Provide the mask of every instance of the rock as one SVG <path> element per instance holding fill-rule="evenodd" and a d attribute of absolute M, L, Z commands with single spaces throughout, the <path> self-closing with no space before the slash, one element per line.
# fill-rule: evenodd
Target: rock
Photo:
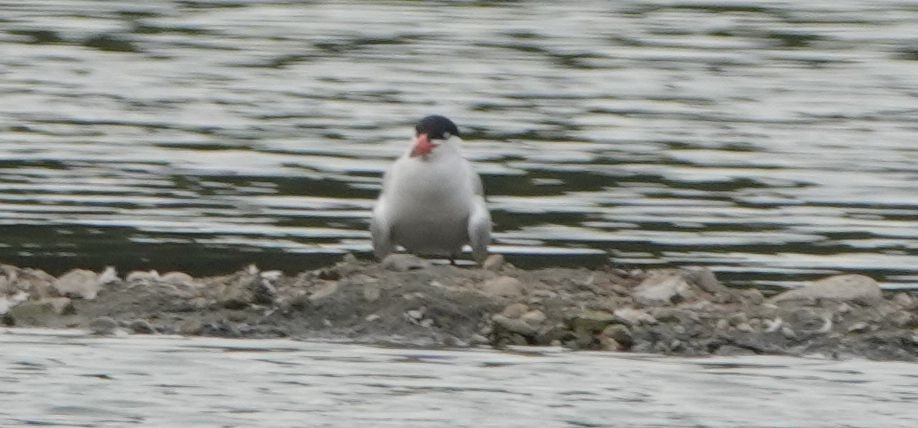
<path fill-rule="evenodd" d="M 40 325 L 44 319 L 55 316 L 75 313 L 70 298 L 47 298 L 36 301 L 26 301 L 10 309 L 7 315 L 18 325 Z"/>
<path fill-rule="evenodd" d="M 89 323 L 89 328 L 93 334 L 98 335 L 109 335 L 113 334 L 118 327 L 118 323 L 111 317 L 104 316 L 96 318 Z"/>
<path fill-rule="evenodd" d="M 529 309 L 525 304 L 519 303 L 513 303 L 504 308 L 501 314 L 502 315 L 508 318 L 515 319 L 521 318 Z"/>
<path fill-rule="evenodd" d="M 204 324 L 199 320 L 195 318 L 189 318 L 182 323 L 179 329 L 180 334 L 188 336 L 193 336 L 200 335 L 204 328 Z"/>
<path fill-rule="evenodd" d="M 517 334 L 528 337 L 535 335 L 537 329 L 528 323 L 520 319 L 512 319 L 496 313 L 492 318 L 494 325 L 508 332 Z"/>
<path fill-rule="evenodd" d="M 492 254 L 484 261 L 483 266 L 484 269 L 490 271 L 499 271 L 504 266 L 505 262 L 504 256 L 499 254 Z"/>
<path fill-rule="evenodd" d="M 25 293 L 25 297 L 40 298 L 51 297 L 57 295 L 56 290 L 53 289 L 52 284 L 56 279 L 44 271 L 25 268 L 24 270 L 14 266 L 0 264 L 0 298 L 6 297 L 11 300 L 21 293 Z"/>
<path fill-rule="evenodd" d="M 781 328 L 781 332 L 784 337 L 788 339 L 793 339 L 797 338 L 797 335 L 793 329 L 786 325 Z"/>
<path fill-rule="evenodd" d="M 515 278 L 507 276 L 503 276 L 483 282 L 479 286 L 479 288 L 484 294 L 502 297 L 514 298 L 523 296 L 524 292 L 524 287 L 522 283 Z"/>
<path fill-rule="evenodd" d="M 585 310 L 576 315 L 569 320 L 569 324 L 574 331 L 597 332 L 602 331 L 605 327 L 618 321 L 618 318 L 614 315 L 605 311 Z"/>
<path fill-rule="evenodd" d="M 138 319 L 131 322 L 128 327 L 133 333 L 140 334 L 151 334 L 155 333 L 155 328 L 147 321 L 142 319 Z"/>
<path fill-rule="evenodd" d="M 543 324 L 547 319 L 546 315 L 542 311 L 538 310 L 531 310 L 522 315 L 521 319 L 525 322 L 531 325 L 536 326 Z"/>
<path fill-rule="evenodd" d="M 23 291 L 19 291 L 19 292 L 12 296 L 7 297 L 7 296 L 0 295 L 0 315 L 5 314 L 10 311 L 11 308 L 29 299 L 29 294 Z"/>
<path fill-rule="evenodd" d="M 654 325 L 658 323 L 658 320 L 645 311 L 632 308 L 619 308 L 614 311 L 614 315 L 619 319 L 623 321 L 628 325 L 633 327 L 643 324 Z"/>
<path fill-rule="evenodd" d="M 183 272 L 173 271 L 165 274 L 158 278 L 161 281 L 173 284 L 185 284 L 190 285 L 195 283 L 194 278 L 188 274 Z"/>
<path fill-rule="evenodd" d="M 380 299 L 381 295 L 381 291 L 379 287 L 375 285 L 368 285 L 363 287 L 362 292 L 363 297 L 366 302 L 371 303 L 376 301 Z"/>
<path fill-rule="evenodd" d="M 903 311 L 898 311 L 889 317 L 891 323 L 899 328 L 911 328 L 918 327 L 918 317 L 906 311 L 902 310 Z"/>
<path fill-rule="evenodd" d="M 713 272 L 708 268 L 702 267 L 683 271 L 683 276 L 701 289 L 713 295 L 731 294 L 731 290 L 719 282 Z"/>
<path fill-rule="evenodd" d="M 867 276 L 855 274 L 833 276 L 812 282 L 805 287 L 786 291 L 771 298 L 771 302 L 803 301 L 814 302 L 819 299 L 867 304 L 874 303 L 882 298 L 882 292 L 876 281 Z"/>
<path fill-rule="evenodd" d="M 716 329 L 721 330 L 725 330 L 729 329 L 730 325 L 730 323 L 727 319 L 723 318 L 722 318 L 717 321 L 716 325 Z"/>
<path fill-rule="evenodd" d="M 103 271 L 98 277 L 98 281 L 100 285 L 104 285 L 120 281 L 115 268 L 111 266 L 107 266 Z"/>
<path fill-rule="evenodd" d="M 603 329 L 602 335 L 615 340 L 619 344 L 626 348 L 630 348 L 633 344 L 633 337 L 631 331 L 626 326 L 619 324 L 612 324 Z"/>
<path fill-rule="evenodd" d="M 385 269 L 398 272 L 404 272 L 414 270 L 426 269 L 432 266 L 430 262 L 426 260 L 410 254 L 391 254 L 383 259 L 382 266 Z"/>
<path fill-rule="evenodd" d="M 862 333 L 867 331 L 870 329 L 868 324 L 864 322 L 857 322 L 848 327 L 847 331 L 850 333 Z"/>
<path fill-rule="evenodd" d="M 147 271 L 133 271 L 129 273 L 125 279 L 125 281 L 129 283 L 142 282 L 152 282 L 158 280 L 160 277 L 157 271 L 153 270 Z"/>
<path fill-rule="evenodd" d="M 328 299 L 337 293 L 339 289 L 339 282 L 326 282 L 326 283 L 311 293 L 308 300 L 314 304 L 318 304 L 323 301 Z"/>
<path fill-rule="evenodd" d="M 741 332 L 748 333 L 752 333 L 754 330 L 750 324 L 745 322 L 744 322 L 737 325 L 736 324 L 736 329 Z"/>
<path fill-rule="evenodd" d="M 912 309 L 915 304 L 914 299 L 908 293 L 900 292 L 895 294 L 892 300 L 897 305 L 903 309 Z"/>
<path fill-rule="evenodd" d="M 740 295 L 747 299 L 749 303 L 754 305 L 758 305 L 762 304 L 765 300 L 764 296 L 760 290 L 753 288 L 748 289 L 740 290 Z"/>
<path fill-rule="evenodd" d="M 423 307 L 418 309 L 406 311 L 406 316 L 410 319 L 414 321 L 419 321 L 424 318 L 425 311 L 425 307 L 424 309 Z"/>
<path fill-rule="evenodd" d="M 638 304 L 646 306 L 655 306 L 675 304 L 696 297 L 696 294 L 690 285 L 680 275 L 671 274 L 660 274 L 650 275 L 633 290 L 633 298 Z"/>
<path fill-rule="evenodd" d="M 368 322 L 373 322 L 377 321 L 382 318 L 381 317 L 380 315 L 374 313 L 374 314 L 367 315 L 364 319 Z"/>
<path fill-rule="evenodd" d="M 101 288 L 101 284 L 99 280 L 99 275 L 92 271 L 80 269 L 74 269 L 65 274 L 57 279 L 52 285 L 62 296 L 73 297 L 89 300 L 95 299 Z"/>

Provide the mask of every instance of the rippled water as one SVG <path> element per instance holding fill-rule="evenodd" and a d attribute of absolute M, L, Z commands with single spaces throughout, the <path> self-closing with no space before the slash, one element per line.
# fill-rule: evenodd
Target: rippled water
<path fill-rule="evenodd" d="M 496 223 L 496 250 L 522 266 L 598 264 L 610 256 L 621 267 L 704 264 L 735 284 L 781 285 L 836 271 L 867 272 L 892 287 L 918 284 L 918 6 L 912 1 L 840 1 L 493 2 L 93 1 L 0 1 L 0 260 L 61 272 L 72 266 L 181 269 L 203 274 L 224 272 L 250 262 L 293 271 L 324 264 L 346 252 L 369 253 L 368 214 L 384 168 L 407 146 L 414 120 L 433 111 L 451 116 L 466 133 L 465 151 L 481 169 Z"/>
<path fill-rule="evenodd" d="M 743 357 L 695 359 L 537 349 L 514 353 L 479 350 L 416 350 L 282 340 L 241 340 L 144 336 L 101 338 L 68 333 L 8 329 L 0 332 L 0 366 L 0 425 L 77 426 L 358 426 L 487 426 L 776 427 L 913 427 L 918 415 L 913 404 L 918 400 L 918 380 L 912 363 L 844 361 L 782 357 Z"/>

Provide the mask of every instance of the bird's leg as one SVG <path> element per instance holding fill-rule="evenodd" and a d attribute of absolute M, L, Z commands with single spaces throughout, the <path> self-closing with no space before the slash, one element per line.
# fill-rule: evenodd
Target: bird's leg
<path fill-rule="evenodd" d="M 455 256 L 451 256 L 449 257 L 450 265 L 455 266 L 457 265 L 455 260 Z"/>

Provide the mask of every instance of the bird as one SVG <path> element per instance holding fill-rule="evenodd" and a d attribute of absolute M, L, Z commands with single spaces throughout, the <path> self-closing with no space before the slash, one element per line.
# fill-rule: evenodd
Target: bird
<path fill-rule="evenodd" d="M 469 161 L 463 157 L 460 147 L 462 141 L 459 130 L 453 121 L 441 115 L 429 115 L 417 122 L 412 147 L 401 155 L 384 174 L 382 188 L 372 212 L 370 228 L 375 256 L 381 260 L 401 246 L 408 252 L 418 256 L 447 257 L 453 265 L 466 244 L 470 245 L 474 259 L 481 265 L 487 257 L 492 228 L 491 217 L 487 207 L 481 178 Z"/>

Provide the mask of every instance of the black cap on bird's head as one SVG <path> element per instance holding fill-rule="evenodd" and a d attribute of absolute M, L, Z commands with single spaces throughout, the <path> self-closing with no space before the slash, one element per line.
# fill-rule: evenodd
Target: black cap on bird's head
<path fill-rule="evenodd" d="M 415 127 L 416 133 L 416 137 L 424 133 L 431 140 L 446 140 L 453 136 L 459 136 L 459 131 L 456 125 L 449 119 L 440 115 L 430 115 L 420 120 Z"/>

